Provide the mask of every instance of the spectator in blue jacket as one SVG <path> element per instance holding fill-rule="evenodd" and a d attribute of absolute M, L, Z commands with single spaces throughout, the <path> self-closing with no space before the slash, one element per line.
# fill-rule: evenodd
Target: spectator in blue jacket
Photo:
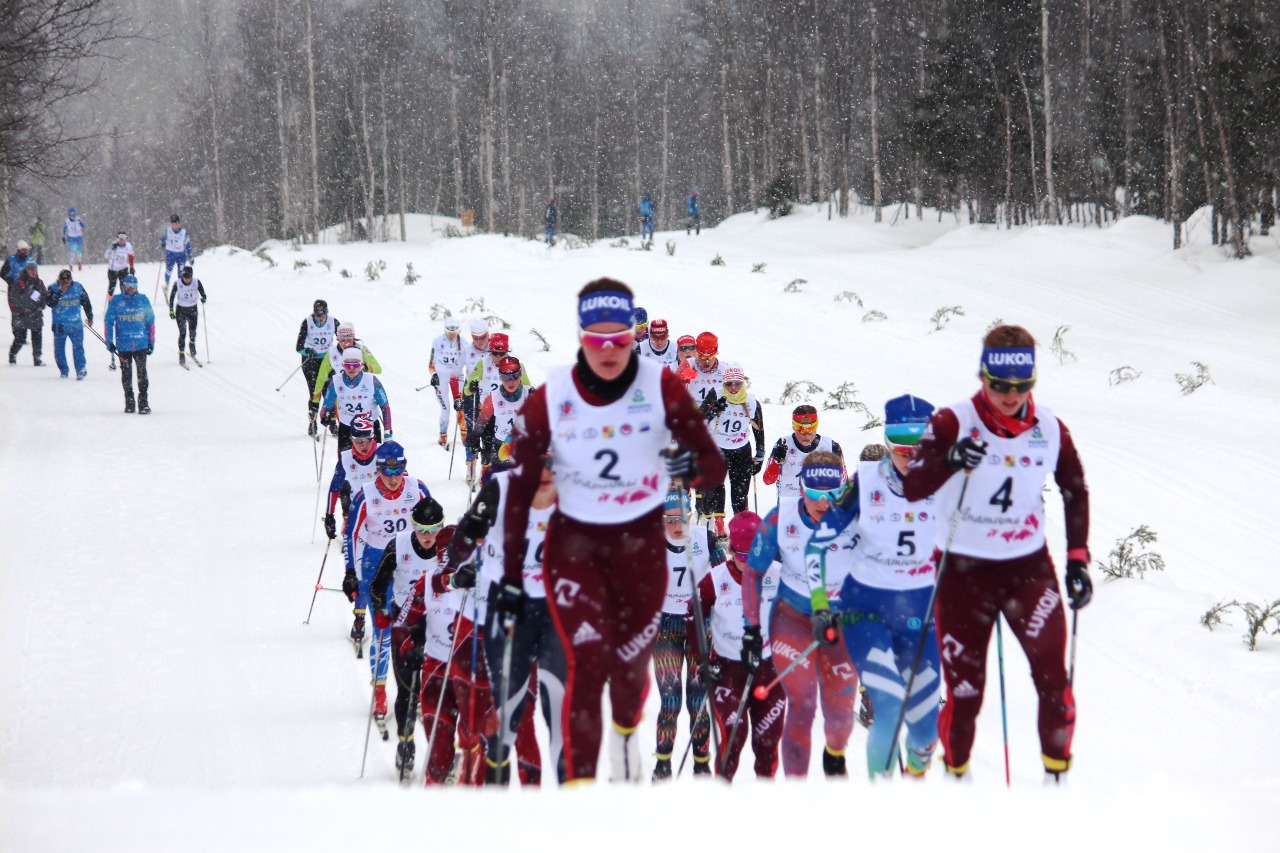
<path fill-rule="evenodd" d="M 638 209 L 641 219 L 641 236 L 642 242 L 647 239 L 652 241 L 654 233 L 654 216 L 655 208 L 650 194 L 646 193 L 640 201 L 638 205 Z"/>
<path fill-rule="evenodd" d="M 10 283 L 16 283 L 23 272 L 28 261 L 32 259 L 30 246 L 26 240 L 19 240 L 15 254 L 7 257 L 0 269 L 0 276 Z"/>
<path fill-rule="evenodd" d="M 66 342 L 70 339 L 77 380 L 83 380 L 87 374 L 83 341 L 84 335 L 81 314 L 81 309 L 89 325 L 93 326 L 93 308 L 88 294 L 79 282 L 73 280 L 70 269 L 65 269 L 60 272 L 56 283 L 50 287 L 48 303 L 52 308 L 52 327 L 54 335 L 54 357 L 63 379 L 69 377 L 69 368 L 66 357 Z"/>
<path fill-rule="evenodd" d="M 687 229 L 687 234 L 694 232 L 700 235 L 700 206 L 698 188 L 694 185 L 690 191 L 687 201 L 686 208 L 688 218 Z"/>
<path fill-rule="evenodd" d="M 149 299 L 139 292 L 137 277 L 129 274 L 123 281 L 121 292 L 111 299 L 104 318 L 105 336 L 109 350 L 119 356 L 122 383 L 125 397 L 125 413 L 135 412 L 135 401 L 132 380 L 134 364 L 138 370 L 138 414 L 149 414 L 148 393 L 149 384 L 146 365 L 147 356 L 154 352 L 155 330 L 155 317 Z"/>

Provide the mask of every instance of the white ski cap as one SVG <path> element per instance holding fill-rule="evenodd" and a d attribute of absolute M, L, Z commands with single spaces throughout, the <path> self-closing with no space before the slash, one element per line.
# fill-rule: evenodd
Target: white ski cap
<path fill-rule="evenodd" d="M 722 382 L 739 381 L 745 381 L 745 375 L 742 367 L 735 365 L 728 365 L 724 370 L 722 377 Z"/>
<path fill-rule="evenodd" d="M 26 240 L 20 239 L 17 244 L 17 248 L 20 250 L 28 250 L 31 248 L 29 243 Z"/>
<path fill-rule="evenodd" d="M 471 321 L 470 328 L 471 335 L 476 336 L 480 336 L 488 333 L 489 329 L 489 325 L 485 319 L 481 318 L 476 318 Z"/>
<path fill-rule="evenodd" d="M 460 320 L 456 317 L 452 316 L 445 318 L 443 325 L 445 330 L 451 332 L 456 332 L 460 330 L 461 326 Z"/>
<path fill-rule="evenodd" d="M 360 349 L 354 347 L 350 347 L 342 351 L 342 359 L 344 363 L 349 362 L 359 362 L 363 365 L 363 354 Z"/>
<path fill-rule="evenodd" d="M 354 337 L 355 333 L 353 324 L 349 322 L 342 322 L 337 328 L 336 333 L 338 337 L 342 337 L 347 336 Z"/>

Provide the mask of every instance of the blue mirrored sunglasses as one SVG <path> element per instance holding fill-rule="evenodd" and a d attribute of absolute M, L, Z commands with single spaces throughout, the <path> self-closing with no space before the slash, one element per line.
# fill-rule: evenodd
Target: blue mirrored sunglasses
<path fill-rule="evenodd" d="M 844 494 L 844 486 L 842 485 L 834 489 L 821 490 L 804 487 L 803 491 L 805 496 L 814 501 L 819 501 L 825 499 L 832 502 L 836 501 Z"/>

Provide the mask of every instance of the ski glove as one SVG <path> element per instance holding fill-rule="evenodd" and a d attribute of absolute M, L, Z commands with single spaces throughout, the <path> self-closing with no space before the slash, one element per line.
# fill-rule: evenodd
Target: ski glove
<path fill-rule="evenodd" d="M 455 590 L 462 589 L 473 589 L 476 584 L 476 573 L 474 564 L 469 564 L 461 566 L 455 570 L 449 579 L 448 584 L 450 588 Z"/>
<path fill-rule="evenodd" d="M 440 388 L 440 379 L 438 374 L 433 373 L 431 377 L 430 385 L 435 388 Z"/>
<path fill-rule="evenodd" d="M 135 275 L 135 271 L 133 267 L 132 266 L 128 268 L 128 275 Z"/>
<path fill-rule="evenodd" d="M 746 628 L 743 635 L 741 657 L 741 661 L 747 672 L 752 674 L 757 671 L 762 661 L 763 644 L 760 626 L 753 625 Z"/>
<path fill-rule="evenodd" d="M 721 397 L 708 397 L 702 404 L 700 408 L 705 418 L 709 420 L 722 414 L 727 407 L 728 404 L 726 399 Z"/>
<path fill-rule="evenodd" d="M 699 679 L 704 687 L 714 686 L 720 684 L 722 673 L 721 664 L 716 661 L 709 661 L 699 666 L 698 671 Z"/>
<path fill-rule="evenodd" d="M 463 412 L 463 402 L 461 397 L 456 397 L 453 401 L 453 409 L 457 412 Z"/>
<path fill-rule="evenodd" d="M 753 466 L 752 470 L 753 476 L 759 474 L 762 469 L 764 461 L 764 456 L 758 456 L 753 459 Z"/>
<path fill-rule="evenodd" d="M 330 541 L 336 539 L 336 520 L 334 514 L 328 513 L 323 518 L 326 535 Z"/>
<path fill-rule="evenodd" d="M 413 671 L 421 668 L 424 656 L 422 644 L 417 643 L 412 637 L 406 637 L 400 647 L 400 656 L 402 661 L 409 670 Z"/>
<path fill-rule="evenodd" d="M 953 471 L 966 470 L 972 470 L 979 466 L 986 456 L 987 446 L 986 442 L 970 437 L 966 437 L 961 439 L 948 449 L 945 461 L 948 468 Z"/>
<path fill-rule="evenodd" d="M 665 463 L 666 473 L 674 481 L 688 482 L 696 477 L 697 471 L 696 462 L 692 451 L 673 445 L 663 452 Z"/>
<path fill-rule="evenodd" d="M 1067 561 L 1066 572 L 1066 589 L 1071 608 L 1077 610 L 1087 606 L 1091 600 L 1093 587 L 1084 561 L 1072 559 Z"/>
<path fill-rule="evenodd" d="M 824 645 L 833 646 L 837 644 L 840 638 L 839 616 L 826 609 L 822 609 L 814 612 L 811 618 L 811 624 L 812 634 L 815 640 Z"/>
<path fill-rule="evenodd" d="M 787 455 L 788 449 L 785 443 L 780 441 L 774 447 L 770 455 L 771 459 L 781 465 L 785 460 Z"/>
<path fill-rule="evenodd" d="M 386 630 L 391 627 L 392 622 L 390 614 L 383 610 L 375 610 L 373 614 L 373 620 L 375 628 L 381 631 Z"/>
<path fill-rule="evenodd" d="M 347 569 L 344 574 L 342 585 L 342 590 L 351 602 L 355 601 L 358 590 L 358 582 L 355 574 L 354 569 Z"/>
<path fill-rule="evenodd" d="M 176 314 L 174 310 L 170 310 L 169 315 L 171 320 L 172 319 L 176 319 Z"/>
<path fill-rule="evenodd" d="M 148 345 L 147 352 L 148 357 L 154 353 L 154 343 Z"/>
<path fill-rule="evenodd" d="M 526 597 L 520 582 L 504 579 L 498 589 L 495 597 L 491 604 L 495 609 L 498 616 L 499 623 L 503 623 L 509 620 L 519 621 L 523 614 Z"/>
<path fill-rule="evenodd" d="M 117 347 L 113 344 L 108 344 L 107 347 L 109 351 L 113 355 L 117 353 Z"/>

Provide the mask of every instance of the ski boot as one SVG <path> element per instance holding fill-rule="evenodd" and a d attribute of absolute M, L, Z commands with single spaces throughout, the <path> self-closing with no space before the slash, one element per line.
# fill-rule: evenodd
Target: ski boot
<path fill-rule="evenodd" d="M 309 436 L 318 440 L 318 428 L 316 419 L 312 416 L 309 420 L 308 429 L 308 434 Z"/>
<path fill-rule="evenodd" d="M 387 713 L 387 700 L 385 684 L 376 684 L 374 688 L 374 709 L 373 714 L 375 720 L 385 720 Z"/>
<path fill-rule="evenodd" d="M 35 356 L 33 360 L 33 365 L 37 367 L 45 366 L 45 364 L 39 356 Z"/>
<path fill-rule="evenodd" d="M 448 448 L 448 436 L 447 432 L 442 432 L 439 437 L 438 444 L 440 447 L 447 450 Z"/>
<path fill-rule="evenodd" d="M 151 409 L 146 399 L 143 398 L 139 400 L 138 411 L 139 414 L 146 415 L 151 413 Z"/>
<path fill-rule="evenodd" d="M 859 692 L 861 700 L 857 718 L 860 725 L 867 729 L 869 729 L 874 721 L 874 713 L 869 695 L 864 686 L 859 685 Z"/>
<path fill-rule="evenodd" d="M 695 777 L 702 776 L 712 776 L 712 771 L 710 760 L 710 756 L 695 756 L 694 761 L 693 774 Z"/>
<path fill-rule="evenodd" d="M 828 777 L 840 777 L 847 778 L 848 775 L 845 756 L 843 752 L 837 753 L 832 752 L 830 747 L 824 747 L 822 762 L 824 774 Z"/>
<path fill-rule="evenodd" d="M 510 775 L 511 769 L 509 757 L 500 764 L 486 757 L 486 770 L 484 784 L 489 785 L 508 786 L 510 781 Z"/>
<path fill-rule="evenodd" d="M 411 773 L 414 767 L 415 753 L 415 745 L 413 739 L 411 738 L 407 740 L 401 740 L 397 747 L 397 752 L 395 762 L 396 768 L 406 774 Z"/>
<path fill-rule="evenodd" d="M 133 398 L 126 398 L 124 412 L 127 413 L 135 413 L 135 403 Z"/>
<path fill-rule="evenodd" d="M 78 381 L 85 379 L 87 375 L 87 370 L 81 370 L 77 372 L 76 377 Z"/>
<path fill-rule="evenodd" d="M 672 775 L 672 769 L 670 756 L 665 757 L 659 757 L 656 763 L 651 778 L 654 783 L 671 779 Z"/>
<path fill-rule="evenodd" d="M 638 732 L 636 727 L 622 728 L 615 721 L 610 728 L 609 750 L 611 769 L 610 781 L 637 784 L 642 780 L 642 774 Z"/>

